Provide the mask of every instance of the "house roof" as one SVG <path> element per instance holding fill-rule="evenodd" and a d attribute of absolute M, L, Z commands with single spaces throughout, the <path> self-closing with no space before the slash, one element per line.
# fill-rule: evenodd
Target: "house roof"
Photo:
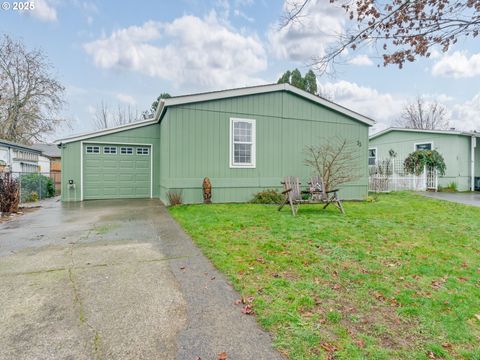
<path fill-rule="evenodd" d="M 40 144 L 34 144 L 30 147 L 37 150 L 40 150 L 44 156 L 52 158 L 59 157 L 61 157 L 61 152 L 59 148 L 58 148 L 56 144 L 42 144 L 38 143 Z"/>
<path fill-rule="evenodd" d="M 24 150 L 26 150 L 37 153 L 41 154 L 41 151 L 33 148 L 30 146 L 13 142 L 1 139 L 0 140 L 0 146 L 3 145 L 7 147 L 16 148 Z"/>
<path fill-rule="evenodd" d="M 161 99 L 153 118 L 135 122 L 130 124 L 79 134 L 54 141 L 57 143 L 67 143 L 118 132 L 157 123 L 161 120 L 168 107 L 177 105 L 208 101 L 251 95 L 281 91 L 286 91 L 297 95 L 341 113 L 369 126 L 375 124 L 374 120 L 333 102 L 295 87 L 287 83 L 283 84 L 271 84 L 231 89 L 178 96 L 164 99 Z"/>
<path fill-rule="evenodd" d="M 474 132 L 469 132 L 454 130 L 428 130 L 418 129 L 406 128 L 394 127 L 390 127 L 382 131 L 376 133 L 370 136 L 369 139 L 372 140 L 388 133 L 397 131 L 400 132 L 411 132 L 418 133 L 435 134 L 458 135 L 466 136 L 470 136 L 480 137 L 480 133 Z"/>

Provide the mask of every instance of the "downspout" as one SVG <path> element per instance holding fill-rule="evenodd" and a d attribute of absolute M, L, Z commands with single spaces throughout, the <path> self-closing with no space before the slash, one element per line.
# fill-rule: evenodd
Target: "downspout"
<path fill-rule="evenodd" d="M 476 136 L 474 135 L 472 135 L 471 140 L 471 184 L 470 188 L 472 192 L 473 191 L 475 190 L 475 156 L 476 140 Z"/>

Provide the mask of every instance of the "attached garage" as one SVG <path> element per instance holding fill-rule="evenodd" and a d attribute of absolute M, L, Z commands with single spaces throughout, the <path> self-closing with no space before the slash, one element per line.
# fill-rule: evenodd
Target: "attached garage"
<path fill-rule="evenodd" d="M 150 198 L 152 195 L 152 156 L 151 145 L 141 144 L 101 143 L 83 143 L 82 159 L 83 179 L 82 178 L 83 199 L 104 199 L 127 198 Z"/>

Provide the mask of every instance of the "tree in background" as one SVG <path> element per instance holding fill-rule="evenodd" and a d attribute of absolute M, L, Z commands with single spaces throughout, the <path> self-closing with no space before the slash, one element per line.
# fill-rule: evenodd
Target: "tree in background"
<path fill-rule="evenodd" d="M 422 96 L 417 96 L 417 98 L 411 103 L 405 105 L 402 113 L 400 119 L 397 120 L 396 125 L 407 128 L 429 130 L 437 129 L 444 130 L 449 128 L 449 121 L 446 107 L 436 101 L 426 101 Z"/>
<path fill-rule="evenodd" d="M 148 118 L 153 117 L 156 111 L 161 99 L 165 99 L 173 97 L 170 94 L 165 92 L 166 93 L 161 93 L 154 102 L 153 102 L 149 111 L 145 111 L 143 114 L 144 119 L 145 118 Z"/>
<path fill-rule="evenodd" d="M 116 108 L 109 107 L 109 104 L 102 100 L 97 106 L 95 112 L 93 116 L 93 124 L 95 128 L 99 129 L 103 129 L 128 124 L 143 119 L 139 115 L 137 110 L 132 108 L 130 105 L 123 106 L 119 104 Z"/>
<path fill-rule="evenodd" d="M 57 115 L 64 104 L 63 97 L 65 88 L 55 78 L 51 73 L 52 68 L 43 52 L 39 50 L 28 50 L 21 41 L 17 41 L 4 34 L 0 44 L 0 138 L 21 143 L 30 143 L 42 140 L 44 135 L 53 132 L 57 127 L 66 121 Z"/>
<path fill-rule="evenodd" d="M 297 69 L 291 71 L 287 71 L 278 79 L 277 83 L 288 83 L 296 87 L 316 95 L 317 93 L 317 86 L 316 77 L 313 71 L 309 70 L 303 78 L 301 72 Z"/>
<path fill-rule="evenodd" d="M 330 0 L 331 6 L 342 7 L 351 23 L 347 25 L 345 32 L 338 35 L 338 42 L 323 55 L 313 59 L 316 70 L 320 73 L 330 71 L 337 58 L 347 50 L 355 50 L 367 45 L 379 50 L 379 54 L 383 59 L 384 65 L 394 64 L 402 68 L 406 61 L 412 62 L 419 57 L 429 57 L 433 49 L 438 47 L 442 52 L 447 52 L 459 39 L 468 38 L 476 38 L 480 31 L 480 0 L 417 0 L 413 1 L 397 0 L 382 1 L 378 0 L 361 0 L 346 2 L 342 0 Z M 288 0 L 282 26 L 293 26 L 309 15 L 313 6 L 318 2 L 314 0 Z"/>

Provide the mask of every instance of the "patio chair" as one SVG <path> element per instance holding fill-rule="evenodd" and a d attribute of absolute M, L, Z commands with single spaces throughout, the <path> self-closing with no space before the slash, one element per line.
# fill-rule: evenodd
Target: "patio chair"
<path fill-rule="evenodd" d="M 295 216 L 298 211 L 298 207 L 300 203 L 304 202 L 302 198 L 302 194 L 300 190 L 300 186 L 299 177 L 289 176 L 284 178 L 284 181 L 281 182 L 285 190 L 281 192 L 285 197 L 283 203 L 279 206 L 278 211 L 279 211 L 288 203 L 289 203 L 293 215 Z"/>
<path fill-rule="evenodd" d="M 314 202 L 320 202 L 325 204 L 323 209 L 327 208 L 330 204 L 334 204 L 338 208 L 343 215 L 345 212 L 341 201 L 338 196 L 338 189 L 329 190 L 327 191 L 322 177 L 317 175 L 312 177 L 308 183 L 309 185 L 310 199 Z"/>

